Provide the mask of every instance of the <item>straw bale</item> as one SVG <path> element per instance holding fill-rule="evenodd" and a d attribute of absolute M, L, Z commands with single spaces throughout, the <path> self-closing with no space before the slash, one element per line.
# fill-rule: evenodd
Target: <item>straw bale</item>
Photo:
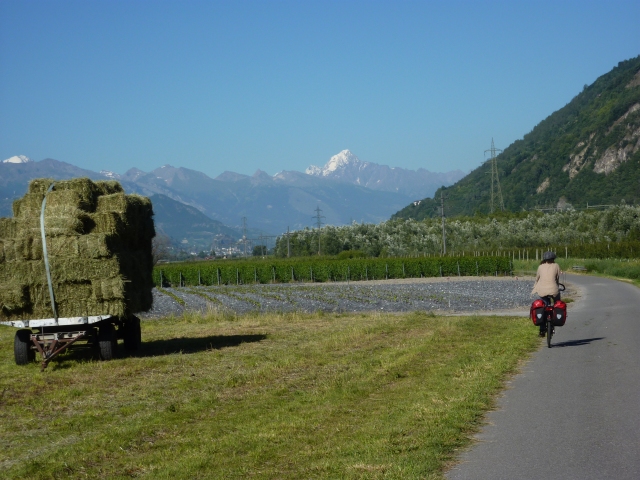
<path fill-rule="evenodd" d="M 101 195 L 109 195 L 117 193 L 123 193 L 124 190 L 119 182 L 114 180 L 107 180 L 103 181 L 96 181 L 95 183 Z"/>
<path fill-rule="evenodd" d="M 52 279 L 54 283 L 75 282 L 85 281 L 97 278 L 109 278 L 120 274 L 121 267 L 119 259 L 115 257 L 102 259 L 84 259 L 76 257 L 52 257 L 49 262 Z M 5 262 L 0 269 L 0 283 L 15 283 L 31 285 L 36 284 L 47 284 L 44 262 L 40 260 L 24 260 L 26 261 Z"/>
<path fill-rule="evenodd" d="M 27 287 L 22 285 L 16 285 L 0 284 L 0 288 L 3 293 L 0 299 L 0 316 L 5 315 L 5 316 L 14 311 L 23 311 L 30 303 L 29 292 Z"/>
<path fill-rule="evenodd" d="M 152 275 L 151 240 L 155 234 L 152 205 L 148 198 L 135 195 L 125 195 L 118 181 L 93 182 L 87 178 L 57 182 L 48 194 L 44 218 L 48 254 L 58 316 L 98 315 L 105 314 L 119 315 L 147 310 L 152 306 Z M 14 203 L 14 219 L 0 219 L 0 282 L 7 289 L 0 289 L 0 299 L 6 307 L 0 314 L 4 318 L 48 318 L 53 314 L 46 277 L 40 228 L 40 214 L 44 194 L 54 180 L 38 179 L 31 182 L 28 193 Z"/>
<path fill-rule="evenodd" d="M 45 218 L 45 232 L 47 237 L 64 236 L 71 236 L 90 232 L 93 224 L 92 220 L 89 216 L 83 218 L 65 217 L 53 217 Z M 40 236 L 42 231 L 38 220 L 35 224 L 31 220 L 25 224 L 20 224 L 19 235 L 30 236 Z"/>
<path fill-rule="evenodd" d="M 115 254 L 117 245 L 113 237 L 102 234 L 91 234 L 78 237 L 78 241 L 77 241 L 79 256 L 82 258 L 88 258 L 95 259 L 113 256 Z"/>
<path fill-rule="evenodd" d="M 0 263 L 0 284 L 19 285 L 39 284 L 46 283 L 46 273 L 43 261 L 14 261 Z M 0 290 L 0 295 L 4 294 Z"/>
<path fill-rule="evenodd" d="M 13 218 L 0 218 L 0 239 L 9 239 L 17 237 L 18 226 L 17 221 Z"/>
<path fill-rule="evenodd" d="M 91 235 L 59 236 L 47 238 L 47 247 L 49 258 L 62 257 L 99 258 L 112 256 L 114 252 L 108 244 L 108 237 L 104 235 Z M 41 237 L 37 236 L 23 237 L 16 240 L 0 240 L 0 261 L 12 262 L 26 260 L 43 260 L 43 253 Z"/>
<path fill-rule="evenodd" d="M 113 279 L 111 285 L 108 281 L 99 286 L 100 291 L 95 294 L 93 286 L 89 283 L 85 282 L 54 284 L 57 314 L 61 317 L 68 317 L 90 315 L 103 315 L 107 314 L 120 316 L 130 312 L 135 312 L 150 309 L 150 303 L 139 300 L 145 295 L 136 290 L 132 296 L 127 298 L 129 282 L 119 281 L 125 287 L 124 292 L 117 290 L 118 279 Z M 50 318 L 53 314 L 47 285 L 35 285 L 28 287 L 20 285 L 8 287 L 3 285 L 2 287 L 5 292 L 0 299 L 0 319 L 13 320 L 40 318 Z"/>
<path fill-rule="evenodd" d="M 89 197 L 83 192 L 67 189 L 62 189 L 57 183 L 53 190 L 47 194 L 46 209 L 58 207 L 62 206 L 67 207 L 73 207 L 87 212 L 91 212 L 95 209 L 96 199 L 95 197 Z"/>
<path fill-rule="evenodd" d="M 139 214 L 151 210 L 151 201 L 146 197 L 140 196 L 135 194 L 127 195 L 123 193 L 116 193 L 111 195 L 104 195 L 99 197 L 97 203 L 96 212 L 115 211 L 123 213 L 126 213 L 134 211 Z"/>
<path fill-rule="evenodd" d="M 56 180 L 49 178 L 37 178 L 39 179 L 34 179 L 30 181 L 28 188 L 28 194 L 35 193 L 39 194 L 44 195 L 50 186 Z"/>
<path fill-rule="evenodd" d="M 123 235 L 127 235 L 128 226 L 122 213 L 109 211 L 107 212 L 103 212 L 92 214 L 91 217 L 95 225 L 93 233 L 102 234 L 115 235 L 119 234 Z"/>
<path fill-rule="evenodd" d="M 23 238 L 1 241 L 0 244 L 0 258 L 6 262 L 13 262 L 25 260 L 32 260 L 33 246 L 33 237 L 21 237 Z"/>
<path fill-rule="evenodd" d="M 47 203 L 49 203 L 49 195 L 55 192 L 58 194 L 61 192 L 70 191 L 75 193 L 75 195 L 68 194 L 78 202 L 78 207 L 88 211 L 94 211 L 97 196 L 102 193 L 96 184 L 88 178 L 75 178 L 69 180 L 55 181 L 54 189 L 49 193 Z M 44 194 L 54 180 L 50 179 L 35 179 L 30 182 L 28 190 L 29 194 Z"/>
<path fill-rule="evenodd" d="M 13 214 L 15 218 L 19 218 L 33 216 L 39 217 L 41 209 L 42 201 L 44 198 L 44 194 L 36 193 L 27 193 L 24 197 L 14 200 L 12 206 Z"/>
<path fill-rule="evenodd" d="M 107 279 L 98 279 L 92 280 L 93 296 L 96 300 L 101 302 L 105 300 L 115 300 L 113 299 L 121 300 L 125 298 L 125 281 L 120 276 Z"/>
<path fill-rule="evenodd" d="M 115 256 L 111 258 L 99 259 L 86 259 L 70 257 L 60 257 L 52 258 L 50 262 L 51 267 L 52 277 L 57 282 L 76 282 L 100 278 L 109 278 L 120 274 L 121 267 L 119 258 Z"/>
<path fill-rule="evenodd" d="M 56 184 L 53 190 L 46 195 L 46 200 L 45 217 L 52 216 L 72 215 L 77 216 L 85 212 L 89 213 L 95 211 L 96 199 L 85 196 L 85 192 L 80 192 L 68 189 L 62 189 L 61 183 Z M 13 213 L 15 218 L 34 219 L 39 219 L 45 194 L 39 193 L 27 193 L 24 197 L 14 200 L 13 205 Z"/>

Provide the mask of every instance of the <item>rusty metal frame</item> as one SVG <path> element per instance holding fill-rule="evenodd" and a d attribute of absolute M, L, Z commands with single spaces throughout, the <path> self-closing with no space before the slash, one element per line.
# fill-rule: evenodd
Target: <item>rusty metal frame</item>
<path fill-rule="evenodd" d="M 77 331 L 75 332 L 63 332 L 48 334 L 31 334 L 31 341 L 42 356 L 41 371 L 44 371 L 50 361 L 68 348 L 77 341 L 88 337 L 88 331 Z M 52 341 L 47 342 L 47 337 L 53 337 Z M 42 336 L 42 340 L 38 338 Z M 57 344 L 61 344 L 59 348 Z"/>

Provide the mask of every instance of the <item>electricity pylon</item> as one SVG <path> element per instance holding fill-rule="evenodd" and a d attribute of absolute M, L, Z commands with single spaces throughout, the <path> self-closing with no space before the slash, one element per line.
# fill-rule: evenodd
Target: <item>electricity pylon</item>
<path fill-rule="evenodd" d="M 485 157 L 487 152 L 490 152 L 491 156 L 490 158 L 491 166 L 491 194 L 490 213 L 494 213 L 494 189 L 497 189 L 497 196 L 499 204 L 501 211 L 504 211 L 504 205 L 499 180 L 499 176 L 497 166 L 496 152 L 502 153 L 502 150 L 495 148 L 493 137 L 491 143 L 491 148 L 485 151 Z"/>
<path fill-rule="evenodd" d="M 315 211 L 316 211 L 316 215 L 312 218 L 316 218 L 316 223 L 318 230 L 318 255 L 322 254 L 321 253 L 320 236 L 320 231 L 322 224 L 322 219 L 326 217 L 321 215 L 322 210 L 321 210 L 318 205 Z"/>

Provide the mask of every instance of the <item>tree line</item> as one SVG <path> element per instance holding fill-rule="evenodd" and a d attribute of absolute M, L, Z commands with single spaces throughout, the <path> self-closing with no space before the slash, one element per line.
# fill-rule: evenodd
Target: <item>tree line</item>
<path fill-rule="evenodd" d="M 585 256 L 640 256 L 640 207 L 621 205 L 605 210 L 572 210 L 550 213 L 532 212 L 486 216 L 460 217 L 446 220 L 445 225 L 446 254 L 451 255 L 473 255 L 479 252 L 552 247 L 558 249 L 571 246 L 573 257 L 582 251 Z M 277 239 L 274 253 L 278 257 L 294 257 L 316 255 L 339 255 L 343 252 L 359 252 L 368 257 L 436 256 L 444 253 L 442 223 L 440 218 L 429 218 L 421 220 L 394 219 L 378 224 L 355 224 L 344 226 L 326 226 L 319 229 L 305 229 L 292 232 Z M 634 251 L 634 243 L 639 244 Z"/>

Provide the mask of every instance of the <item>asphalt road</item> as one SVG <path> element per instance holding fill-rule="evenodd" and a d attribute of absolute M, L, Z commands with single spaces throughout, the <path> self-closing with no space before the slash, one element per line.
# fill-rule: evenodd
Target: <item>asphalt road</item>
<path fill-rule="evenodd" d="M 468 479 L 509 479 L 640 479 L 640 289 L 632 285 L 596 277 L 568 275 L 566 280 L 582 290 L 582 298 L 569 310 L 566 325 L 556 329 L 551 350 L 544 345 L 509 384 L 508 389 L 499 400 L 497 409 L 487 415 L 487 424 L 476 437 L 477 443 L 459 456 L 460 463 L 451 468 L 446 476 L 449 480 Z M 532 325 L 532 336 L 538 329 Z"/>

